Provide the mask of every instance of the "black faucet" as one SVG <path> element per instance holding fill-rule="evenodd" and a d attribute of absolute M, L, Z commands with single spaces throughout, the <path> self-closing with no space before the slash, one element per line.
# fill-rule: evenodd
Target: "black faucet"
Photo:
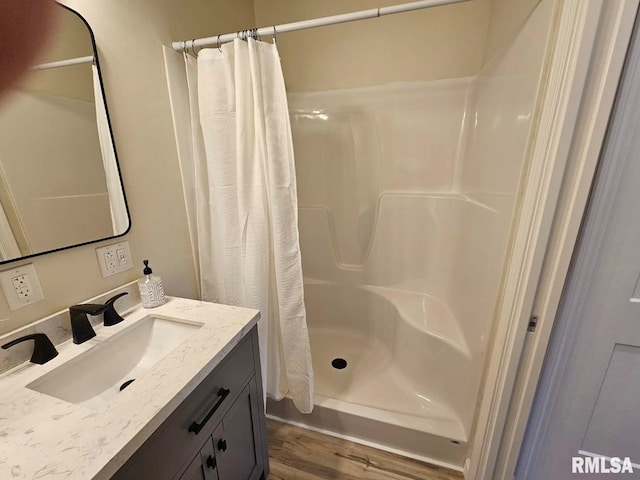
<path fill-rule="evenodd" d="M 46 334 L 40 333 L 36 333 L 20 337 L 1 346 L 3 349 L 7 349 L 19 343 L 29 340 L 34 340 L 34 348 L 30 362 L 38 364 L 43 364 L 56 357 L 58 353 L 54 346 Z"/>
<path fill-rule="evenodd" d="M 98 315 L 104 312 L 104 326 L 112 326 L 124 320 L 115 310 L 114 304 L 117 299 L 127 294 L 127 292 L 123 292 L 107 300 L 105 304 L 82 304 L 71 306 L 69 309 L 74 344 L 81 344 L 94 337 L 96 334 L 86 315 Z"/>
<path fill-rule="evenodd" d="M 128 292 L 122 292 L 107 300 L 105 303 L 106 310 L 104 312 L 104 326 L 112 326 L 117 324 L 123 321 L 125 319 L 119 315 L 115 309 L 114 304 L 116 300 L 128 294 Z"/>

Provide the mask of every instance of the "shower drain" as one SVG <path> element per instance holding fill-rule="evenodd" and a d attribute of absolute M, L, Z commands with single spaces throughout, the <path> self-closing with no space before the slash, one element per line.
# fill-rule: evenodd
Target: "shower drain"
<path fill-rule="evenodd" d="M 342 369 L 346 368 L 347 364 L 346 360 L 342 358 L 335 358 L 331 363 L 334 368 L 339 370 Z"/>

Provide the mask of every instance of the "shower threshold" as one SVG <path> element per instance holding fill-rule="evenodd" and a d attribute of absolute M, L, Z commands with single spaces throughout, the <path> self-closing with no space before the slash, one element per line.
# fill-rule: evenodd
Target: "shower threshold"
<path fill-rule="evenodd" d="M 414 417 L 349 403 L 316 395 L 314 409 L 311 414 L 300 414 L 289 397 L 278 402 L 267 398 L 267 416 L 351 441 L 432 464 L 462 471 L 467 454 L 467 441 L 453 439 L 430 432 L 416 429 L 416 420 L 423 428 L 425 424 Z M 413 420 L 413 426 L 408 425 Z"/>

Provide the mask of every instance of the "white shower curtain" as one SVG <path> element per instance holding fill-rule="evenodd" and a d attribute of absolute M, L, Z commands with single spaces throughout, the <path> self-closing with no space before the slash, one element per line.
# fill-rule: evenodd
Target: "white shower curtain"
<path fill-rule="evenodd" d="M 112 226 L 114 235 L 120 235 L 127 231 L 129 225 L 129 221 L 126 207 L 114 149 L 112 141 L 111 133 L 108 122 L 106 108 L 101 86 L 99 72 L 96 65 L 92 65 L 94 93 L 97 126 L 98 134 L 106 180 L 107 190 L 110 204 L 110 208 L 112 220 Z"/>
<path fill-rule="evenodd" d="M 297 198 L 293 149 L 284 81 L 276 45 L 252 40 L 244 41 L 238 39 L 220 48 L 201 50 L 197 59 L 185 54 L 190 107 L 193 164 L 181 166 L 187 177 L 185 187 L 192 184 L 196 194 L 184 196 L 196 203 L 187 209 L 195 214 L 194 247 L 197 251 L 202 299 L 227 304 L 256 308 L 261 311 L 261 320 L 258 325 L 264 384 L 268 395 L 278 401 L 288 393 L 301 413 L 309 413 L 313 407 L 313 374 L 303 294 L 303 282 L 298 235 Z"/>

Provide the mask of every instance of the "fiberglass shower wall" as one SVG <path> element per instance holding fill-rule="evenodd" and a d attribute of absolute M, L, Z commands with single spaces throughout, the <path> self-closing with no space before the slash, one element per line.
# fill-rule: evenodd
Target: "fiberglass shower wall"
<path fill-rule="evenodd" d="M 451 270 L 441 263 L 448 252 L 441 250 L 451 243 L 450 228 L 440 228 L 436 224 L 442 221 L 443 198 L 458 198 L 453 186 L 463 139 L 464 115 L 474 79 L 456 79 L 433 82 L 397 84 L 385 86 L 289 95 L 298 182 L 301 238 L 305 265 L 305 276 L 310 279 L 338 282 L 354 282 L 426 293 L 442 293 L 443 276 Z"/>
<path fill-rule="evenodd" d="M 298 182 L 300 234 L 305 281 L 382 287 L 432 296 L 447 306 L 472 358 L 473 372 L 451 372 L 451 385 L 438 393 L 450 401 L 469 432 L 496 303 L 539 86 L 553 5 L 551 0 L 545 0 L 534 10 L 515 37 L 474 76 L 433 81 L 396 83 L 371 87 L 313 92 L 296 92 L 289 95 Z M 424 329 L 430 329 L 428 313 L 423 317 Z"/>

